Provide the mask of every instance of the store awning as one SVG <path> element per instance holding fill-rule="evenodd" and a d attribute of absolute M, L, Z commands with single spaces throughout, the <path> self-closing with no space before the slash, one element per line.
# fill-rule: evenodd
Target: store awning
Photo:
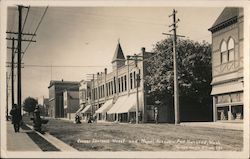
<path fill-rule="evenodd" d="M 135 112 L 136 110 L 137 100 L 137 96 L 135 92 L 134 94 L 130 94 L 127 99 L 125 103 L 125 104 L 122 105 L 117 111 L 117 113 L 122 113 Z M 142 99 L 141 93 L 139 93 L 139 106 L 142 104 L 141 102 L 142 102 L 141 98 Z M 141 108 L 139 107 L 139 111 Z"/>
<path fill-rule="evenodd" d="M 81 112 L 82 113 L 87 113 L 91 111 L 90 107 L 91 109 L 91 105 L 87 105 Z"/>
<path fill-rule="evenodd" d="M 243 91 L 243 83 L 239 82 L 240 83 L 236 83 L 225 85 L 219 86 L 221 85 L 215 86 L 213 86 L 211 93 L 211 95 L 222 94 L 226 93 L 235 92 Z"/>
<path fill-rule="evenodd" d="M 79 106 L 81 107 L 76 111 L 76 115 L 77 114 L 83 110 L 84 109 L 84 105 Z"/>
<path fill-rule="evenodd" d="M 106 113 L 112 106 L 112 104 L 113 100 L 111 99 L 107 101 L 94 113 Z"/>
<path fill-rule="evenodd" d="M 119 97 L 115 103 L 114 105 L 113 103 L 113 105 L 107 113 L 110 114 L 114 114 L 118 112 L 116 111 L 118 111 L 121 106 L 122 108 L 122 105 L 126 104 L 125 101 L 126 103 L 126 99 L 129 97 L 127 95 Z"/>

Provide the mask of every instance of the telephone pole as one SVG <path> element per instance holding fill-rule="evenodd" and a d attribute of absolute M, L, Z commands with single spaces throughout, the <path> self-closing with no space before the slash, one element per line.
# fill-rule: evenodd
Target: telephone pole
<path fill-rule="evenodd" d="M 176 125 L 180 123 L 179 103 L 179 92 L 178 75 L 177 57 L 176 45 L 177 43 L 177 37 L 186 37 L 182 35 L 177 35 L 176 30 L 178 26 L 176 24 L 180 21 L 179 18 L 176 22 L 176 14 L 177 12 L 174 8 L 173 13 L 174 14 L 169 15 L 169 17 L 173 17 L 173 24 L 172 24 L 168 27 L 172 27 L 173 28 L 169 31 L 172 32 L 173 30 L 173 34 L 163 33 L 161 34 L 166 35 L 168 35 L 172 37 L 173 41 L 173 61 L 174 83 L 174 101 L 175 119 L 175 123 Z"/>
<path fill-rule="evenodd" d="M 15 48 L 15 41 L 13 37 L 12 39 L 12 53 L 11 68 L 11 92 L 12 96 L 11 94 L 12 98 L 12 108 L 14 104 L 14 62 Z"/>
<path fill-rule="evenodd" d="M 26 39 L 22 39 L 22 35 L 30 35 L 35 36 L 35 34 L 29 33 L 23 33 L 22 22 L 22 9 L 25 8 L 29 8 L 21 5 L 18 5 L 18 12 L 19 16 L 18 21 L 18 32 L 7 31 L 6 33 L 11 34 L 18 35 L 18 38 L 5 38 L 8 40 L 12 40 L 12 42 L 16 40 L 17 42 L 18 40 L 17 51 L 17 103 L 21 108 L 22 100 L 22 88 L 21 83 L 22 85 L 21 78 L 21 71 L 22 65 L 21 67 L 22 53 L 22 41 L 27 42 L 35 42 L 37 41 Z M 20 108 L 20 115 L 22 114 Z M 12 62 L 12 66 L 13 64 L 15 62 Z M 13 47 L 12 49 L 15 47 L 13 46 L 11 47 Z M 12 75 L 13 77 L 13 74 Z"/>
<path fill-rule="evenodd" d="M 141 79 L 140 78 L 138 65 L 138 61 L 143 61 L 143 56 L 141 56 L 134 54 L 134 56 L 129 56 L 128 54 L 127 58 L 128 62 L 129 60 L 133 60 L 135 64 L 136 72 L 137 70 L 136 77 L 136 124 L 140 123 L 139 122 L 139 114 L 138 116 L 139 112 L 139 83 Z"/>
<path fill-rule="evenodd" d="M 8 88 L 9 90 L 8 85 L 9 80 L 8 73 L 7 71 L 6 73 L 6 120 L 8 121 L 9 120 L 8 115 L 8 106 L 9 102 L 8 104 L 9 99 L 8 96 L 9 98 L 8 93 Z"/>
<path fill-rule="evenodd" d="M 180 123 L 179 110 L 179 92 L 178 75 L 177 59 L 176 44 L 176 38 L 177 38 L 176 31 L 177 25 L 176 27 L 177 22 L 178 24 L 179 18 L 176 23 L 176 14 L 177 12 L 174 8 L 173 13 L 173 14 L 168 17 L 171 17 L 172 15 L 173 19 L 173 24 L 168 27 L 172 27 L 171 31 L 173 31 L 173 63 L 174 67 L 173 65 L 174 71 L 174 100 L 175 116 L 175 124 L 179 124 Z"/>
<path fill-rule="evenodd" d="M 19 5 L 18 8 L 19 17 L 18 28 L 18 56 L 17 61 L 18 59 L 17 68 L 17 75 L 18 73 L 17 77 L 18 79 L 17 90 L 17 98 L 18 98 L 17 102 L 19 107 L 21 107 L 21 94 L 22 96 L 21 87 L 21 53 L 22 45 L 21 47 L 22 41 L 22 8 L 24 7 Z M 22 115 L 21 110 L 22 112 L 21 108 L 19 114 Z"/>

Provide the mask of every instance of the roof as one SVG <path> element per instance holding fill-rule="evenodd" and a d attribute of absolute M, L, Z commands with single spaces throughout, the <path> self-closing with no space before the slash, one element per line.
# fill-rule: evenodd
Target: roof
<path fill-rule="evenodd" d="M 118 42 L 115 52 L 114 56 L 113 57 L 112 62 L 118 60 L 125 60 L 125 58 L 121 47 L 120 42 Z"/>
<path fill-rule="evenodd" d="M 79 85 L 80 83 L 76 81 L 66 81 L 60 80 L 62 81 L 51 80 L 53 81 L 50 81 L 49 87 L 47 88 L 49 88 L 54 85 L 59 85 L 57 84 L 64 85 L 64 84 L 67 85 L 71 85 L 69 84 L 74 85 Z"/>
<path fill-rule="evenodd" d="M 226 24 L 227 25 L 231 25 L 233 23 L 237 22 L 237 19 L 239 15 L 239 9 L 241 8 L 231 7 L 226 7 L 219 16 L 214 23 L 210 29 L 207 29 L 213 32 L 220 29 L 221 27 L 224 28 Z"/>

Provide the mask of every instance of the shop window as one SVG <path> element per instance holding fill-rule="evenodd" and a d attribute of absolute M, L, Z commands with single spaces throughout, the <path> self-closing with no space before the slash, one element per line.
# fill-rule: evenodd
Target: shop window
<path fill-rule="evenodd" d="M 231 102 L 240 102 L 240 94 L 238 93 L 235 93 L 231 94 Z"/>
<path fill-rule="evenodd" d="M 217 108 L 217 119 L 220 120 L 228 120 L 228 115 L 229 107 L 228 106 L 226 107 L 221 107 Z"/>
<path fill-rule="evenodd" d="M 217 104 L 226 103 L 230 103 L 230 97 L 227 93 L 226 95 L 219 95 L 217 98 Z"/>

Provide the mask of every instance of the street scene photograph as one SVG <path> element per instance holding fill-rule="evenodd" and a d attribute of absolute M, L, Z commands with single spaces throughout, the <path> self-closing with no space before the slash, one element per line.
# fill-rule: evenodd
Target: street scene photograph
<path fill-rule="evenodd" d="M 6 52 L 1 52 L 1 59 L 5 60 L 1 68 L 5 70 L 1 78 L 4 83 L 0 93 L 6 105 L 2 105 L 1 114 L 5 126 L 1 130 L 1 140 L 3 140 L 5 157 L 11 156 L 12 153 L 29 151 L 34 154 L 42 152 L 71 152 L 75 154 L 86 152 L 92 153 L 99 152 L 183 152 L 183 158 L 187 152 L 208 152 L 207 157 L 213 157 L 220 153 L 226 158 L 230 156 L 228 152 L 241 156 L 245 153 L 244 136 L 244 125 L 246 116 L 244 102 L 244 68 L 245 44 L 245 7 L 241 4 L 233 6 L 198 6 L 186 7 L 177 5 L 173 6 L 111 6 L 87 6 L 37 5 L 16 3 L 6 7 L 6 28 L 1 32 L 6 44 Z M 123 157 L 113 154 L 115 158 Z"/>

